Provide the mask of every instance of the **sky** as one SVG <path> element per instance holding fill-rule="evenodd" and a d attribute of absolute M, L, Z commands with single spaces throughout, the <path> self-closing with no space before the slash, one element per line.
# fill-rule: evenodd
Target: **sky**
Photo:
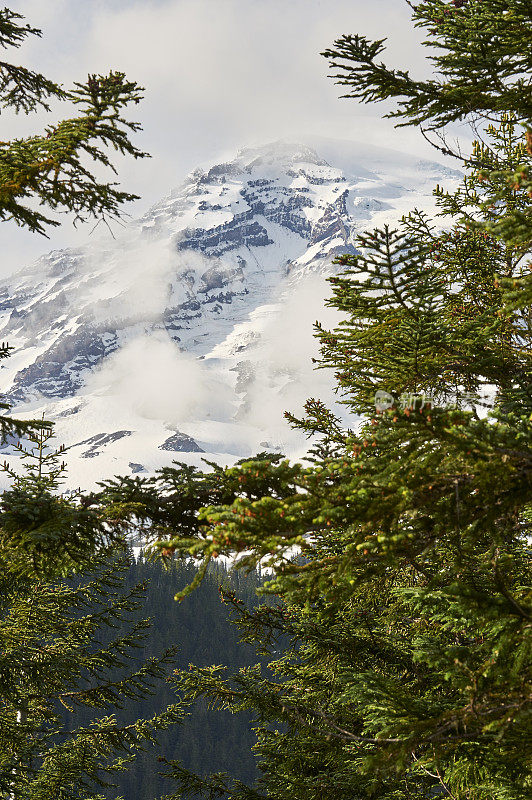
<path fill-rule="evenodd" d="M 153 157 L 140 160 L 114 158 L 122 188 L 141 196 L 125 209 L 135 218 L 179 184 L 191 169 L 233 156 L 237 149 L 303 133 L 369 142 L 435 159 L 439 158 L 415 129 L 395 129 L 391 120 L 382 120 L 386 105 L 363 105 L 351 99 L 338 99 L 341 90 L 328 75 L 328 62 L 319 54 L 344 33 L 360 33 L 372 38 L 388 37 L 386 59 L 390 65 L 409 69 L 414 76 L 428 76 L 432 68 L 420 43 L 421 35 L 411 26 L 410 9 L 404 0 L 188 0 L 13 0 L 8 7 L 23 14 L 31 25 L 42 29 L 42 38 L 32 37 L 17 51 L 9 51 L 3 56 L 43 73 L 68 87 L 74 81 L 85 81 L 87 74 L 119 70 L 146 88 L 143 103 L 131 107 L 130 117 L 143 125 L 143 131 L 135 135 L 135 143 Z M 21 230 L 12 223 L 2 224 L 2 257 L 0 276 L 12 273 L 45 252 L 68 246 L 79 246 L 102 231 L 91 221 L 74 229 L 68 215 L 61 215 L 62 227 L 49 231 L 50 239 Z M 26 117 L 2 112 L 2 140 L 39 133 L 44 126 L 71 114 L 65 107 Z"/>

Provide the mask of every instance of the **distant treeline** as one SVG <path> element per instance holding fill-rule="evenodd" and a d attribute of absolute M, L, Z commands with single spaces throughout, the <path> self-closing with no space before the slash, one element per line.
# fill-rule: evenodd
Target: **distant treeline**
<path fill-rule="evenodd" d="M 174 646 L 179 647 L 175 662 L 175 667 L 186 668 L 192 663 L 199 666 L 226 665 L 230 671 L 262 661 L 253 647 L 239 641 L 238 629 L 230 620 L 230 606 L 221 602 L 219 586 L 230 588 L 250 609 L 260 603 L 255 591 L 262 581 L 259 574 L 239 571 L 229 574 L 223 564 L 213 566 L 198 589 L 178 604 L 173 598 L 176 592 L 192 581 L 196 572 L 195 565 L 174 561 L 167 568 L 141 558 L 133 559 L 124 573 L 124 592 L 141 583 L 146 585 L 145 600 L 142 609 L 130 616 L 130 620 L 150 618 L 151 626 L 143 643 L 138 650 L 138 665 Z M 250 784 L 254 782 L 257 774 L 256 761 L 251 749 L 254 742 L 251 716 L 209 709 L 205 701 L 199 700 L 184 723 L 159 734 L 159 744 L 142 752 L 127 771 L 112 775 L 113 785 L 102 791 L 109 798 L 122 797 L 126 800 L 150 800 L 175 790 L 175 784 L 164 777 L 165 766 L 161 758 L 181 760 L 185 768 L 201 775 L 223 771 Z M 116 711 L 117 720 L 127 723 L 157 713 L 176 700 L 176 691 L 169 683 L 161 682 L 153 687 L 153 693 L 140 701 L 125 701 L 124 708 Z M 90 710 L 82 709 L 71 718 L 70 725 L 88 724 L 91 719 Z M 104 637 L 115 638 L 130 628 L 126 623 L 118 621 L 115 629 L 102 631 Z"/>

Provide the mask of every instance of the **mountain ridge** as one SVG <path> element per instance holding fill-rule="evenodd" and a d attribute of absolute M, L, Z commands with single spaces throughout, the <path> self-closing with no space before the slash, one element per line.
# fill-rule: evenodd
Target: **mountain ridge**
<path fill-rule="evenodd" d="M 55 422 L 59 440 L 68 445 L 67 459 L 74 482 L 89 486 L 102 476 L 131 471 L 130 462 L 150 472 L 176 457 L 198 464 L 203 454 L 225 463 L 267 447 L 293 455 L 304 452 L 304 441 L 282 422 L 282 410 L 320 393 L 333 403 L 332 384 L 311 369 L 313 310 L 326 323 L 332 312 L 324 311 L 325 278 L 339 269 L 331 262 L 338 254 L 355 251 L 355 235 L 369 227 L 394 221 L 416 205 L 433 209 L 430 191 L 436 182 L 457 180 L 460 175 L 442 165 L 370 146 L 372 164 L 357 162 L 357 147 L 323 139 L 320 148 L 333 154 L 329 159 L 305 142 L 278 141 L 260 147 L 242 148 L 232 160 L 192 171 L 179 186 L 127 227 L 117 240 L 102 240 L 81 248 L 53 251 L 0 283 L 0 336 L 15 346 L 15 354 L 3 364 L 4 391 L 21 416 L 38 413 Z"/>

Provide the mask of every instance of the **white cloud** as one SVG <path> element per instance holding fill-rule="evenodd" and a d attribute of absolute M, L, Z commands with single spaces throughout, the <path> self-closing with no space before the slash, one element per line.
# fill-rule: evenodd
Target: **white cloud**
<path fill-rule="evenodd" d="M 213 161 L 241 146 L 303 133 L 363 140 L 427 156 L 432 152 L 415 129 L 394 130 L 392 122 L 379 119 L 387 106 L 363 106 L 351 100 L 338 100 L 341 91 L 327 75 L 327 62 L 318 54 L 344 33 L 362 33 L 372 38 L 389 36 L 387 60 L 393 65 L 410 68 L 417 75 L 431 70 L 419 44 L 422 35 L 411 27 L 409 6 L 398 0 L 220 0 L 92 0 L 88 3 L 77 0 L 15 0 L 9 5 L 24 14 L 29 22 L 43 29 L 43 39 L 33 39 L 16 54 L 17 59 L 68 85 L 75 80 L 83 80 L 87 73 L 119 69 L 146 87 L 146 99 L 130 113 L 145 126 L 135 141 L 154 156 L 148 160 L 115 159 L 123 186 L 143 198 L 127 209 L 138 214 L 180 182 L 186 172 L 201 162 Z M 60 230 L 52 231 L 50 242 L 5 224 L 4 275 L 45 250 L 81 243 L 88 235 L 93 223 L 81 227 L 77 234 L 67 222 Z M 3 138 L 39 130 L 45 116 L 15 119 L 3 114 Z"/>
<path fill-rule="evenodd" d="M 129 411 L 147 420 L 164 420 L 167 424 L 177 426 L 190 420 L 226 418 L 232 413 L 231 392 L 225 384 L 208 373 L 202 361 L 180 351 L 176 344 L 162 333 L 137 337 L 107 358 L 100 368 L 89 377 L 85 387 L 87 393 L 106 397 L 108 402 L 122 407 L 124 418 L 129 417 Z"/>
<path fill-rule="evenodd" d="M 83 270 L 88 283 L 79 289 L 84 304 L 88 303 L 97 322 L 104 322 L 127 318 L 141 318 L 157 319 L 165 307 L 169 294 L 169 285 L 179 262 L 179 254 L 175 253 L 167 240 L 142 240 L 136 237 L 133 242 L 124 236 L 116 241 L 103 241 L 92 245 L 88 250 L 83 266 Z"/>
<path fill-rule="evenodd" d="M 287 411 L 303 416 L 304 404 L 311 397 L 322 400 L 330 408 L 335 407 L 338 396 L 333 392 L 334 378 L 330 369 L 318 369 L 311 359 L 319 357 L 319 343 L 314 334 L 314 322 L 319 321 L 325 329 L 333 329 L 343 317 L 336 310 L 324 305 L 324 301 L 331 296 L 331 287 L 322 276 L 312 275 L 298 282 L 294 291 L 288 294 L 278 311 L 270 316 L 262 333 L 261 342 L 252 354 L 253 360 L 257 365 L 255 379 L 250 386 L 246 396 L 244 412 L 239 415 L 242 422 L 264 430 L 266 438 L 292 452 L 296 448 L 305 451 L 303 434 L 290 432 L 283 414 Z M 345 412 L 336 406 L 335 410 L 345 416 Z"/>
<path fill-rule="evenodd" d="M 106 359 L 100 367 L 88 377 L 83 393 L 89 396 L 103 397 L 108 407 L 119 409 L 121 418 L 125 420 L 135 417 L 163 422 L 178 429 L 188 423 L 200 424 L 205 421 L 224 423 L 224 435 L 239 438 L 254 449 L 252 442 L 264 440 L 288 453 L 303 453 L 307 449 L 304 435 L 290 429 L 284 417 L 285 410 L 302 415 L 305 402 L 310 397 L 322 399 L 329 407 L 334 407 L 337 397 L 333 391 L 334 379 L 330 370 L 317 370 L 310 359 L 319 355 L 318 342 L 314 335 L 314 323 L 317 319 L 327 328 L 332 328 L 342 319 L 337 311 L 324 307 L 324 300 L 331 295 L 331 287 L 322 276 L 309 276 L 298 281 L 294 291 L 287 294 L 277 309 L 265 317 L 259 343 L 242 356 L 243 360 L 250 359 L 255 378 L 248 384 L 243 406 L 240 398 L 231 387 L 227 365 L 217 359 L 198 359 L 180 350 L 164 330 L 139 334 Z M 238 434 L 237 427 L 248 433 Z"/>

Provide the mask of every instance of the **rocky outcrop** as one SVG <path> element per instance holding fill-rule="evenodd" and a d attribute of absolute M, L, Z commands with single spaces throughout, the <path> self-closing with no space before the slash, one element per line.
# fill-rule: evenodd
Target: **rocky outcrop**
<path fill-rule="evenodd" d="M 100 331 L 88 325 L 79 328 L 75 332 L 61 336 L 29 366 L 19 371 L 15 376 L 13 389 L 8 394 L 10 402 L 21 402 L 33 393 L 38 393 L 47 397 L 65 397 L 74 395 L 83 384 L 83 373 L 92 369 L 106 357 L 117 349 L 118 340 L 116 331 Z"/>
<path fill-rule="evenodd" d="M 87 449 L 80 454 L 82 458 L 93 458 L 99 456 L 104 448 L 108 445 L 125 437 L 132 435 L 132 431 L 124 430 L 108 433 L 103 433 L 95 435 L 83 441 L 71 446 L 71 448 L 76 447 L 80 447 L 90 445 Z"/>
<path fill-rule="evenodd" d="M 347 244 L 350 234 L 350 229 L 349 220 L 346 207 L 346 201 L 349 193 L 346 189 L 335 201 L 326 208 L 323 214 L 313 227 L 310 241 L 312 245 L 328 240 L 332 239 L 338 236 Z"/>
<path fill-rule="evenodd" d="M 134 474 L 141 473 L 145 473 L 148 471 L 147 470 L 142 464 L 134 462 L 129 462 L 129 469 L 130 467 L 132 473 Z"/>
<path fill-rule="evenodd" d="M 275 180 L 266 180 L 250 181 L 240 192 L 254 214 L 261 214 L 267 219 L 280 225 L 298 234 L 303 238 L 308 238 L 311 230 L 310 224 L 302 212 L 304 208 L 314 207 L 312 201 L 305 193 L 282 186 L 277 186 Z"/>
<path fill-rule="evenodd" d="M 264 247 L 273 243 L 266 230 L 258 221 L 253 219 L 253 212 L 250 211 L 236 215 L 233 220 L 207 230 L 200 228 L 184 230 L 183 237 L 177 243 L 177 250 L 197 250 L 209 255 L 219 257 L 232 250 L 242 247 Z"/>
<path fill-rule="evenodd" d="M 160 445 L 159 449 L 163 450 L 181 452 L 196 452 L 200 453 L 205 452 L 195 441 L 193 438 L 181 432 L 177 431 Z"/>

